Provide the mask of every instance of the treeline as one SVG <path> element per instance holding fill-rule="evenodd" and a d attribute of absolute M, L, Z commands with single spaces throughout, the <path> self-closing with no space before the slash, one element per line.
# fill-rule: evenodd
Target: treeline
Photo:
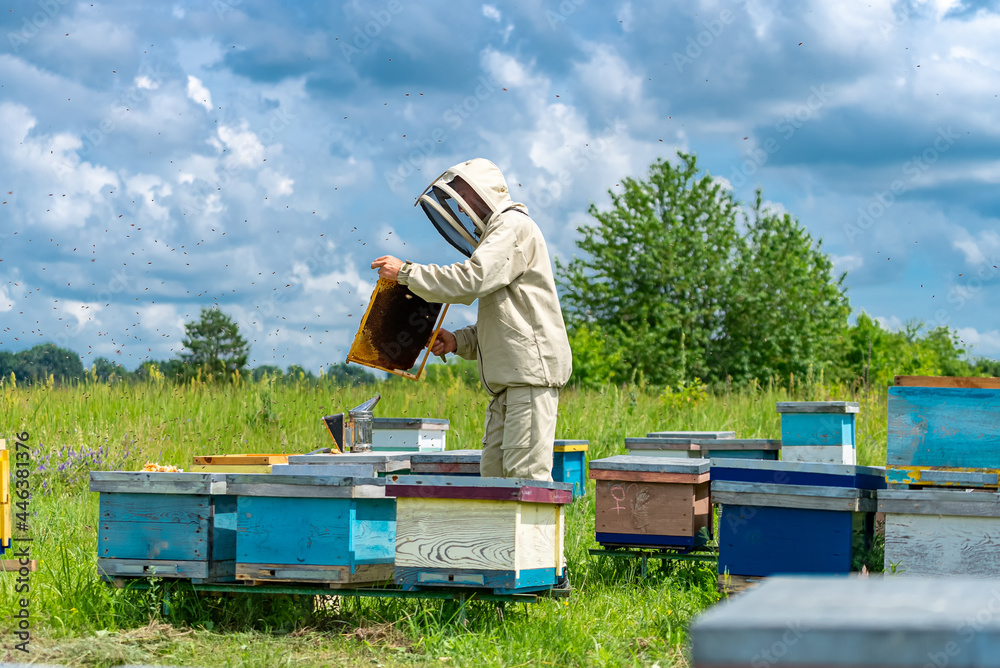
<path fill-rule="evenodd" d="M 97 357 L 89 367 L 85 367 L 79 355 L 73 351 L 46 342 L 17 353 L 0 352 L 0 381 L 6 382 L 12 377 L 19 383 L 31 384 L 51 381 L 61 384 L 88 380 L 106 383 L 131 383 L 159 379 L 182 383 L 193 379 L 212 380 L 211 373 L 203 367 L 177 359 L 143 362 L 136 370 L 130 370 L 103 357 Z M 240 369 L 240 377 L 257 381 L 266 377 L 279 382 L 304 382 L 309 383 L 326 382 L 337 385 L 365 385 L 379 382 L 379 378 L 360 367 L 343 362 L 326 366 L 320 375 L 297 365 L 291 365 L 283 370 L 279 366 L 269 365 Z"/>
<path fill-rule="evenodd" d="M 896 375 L 1000 375 L 1000 361 L 971 358 L 954 332 L 946 327 L 928 329 L 916 321 L 897 332 L 889 331 L 863 312 L 850 324 L 851 309 L 845 284 L 846 273 L 836 274 L 831 259 L 794 216 L 778 206 L 765 204 L 761 190 L 750 205 L 736 200 L 727 183 L 699 170 L 695 155 L 679 153 L 677 161 L 657 160 L 645 179 L 624 178 L 610 194 L 612 204 L 606 211 L 590 206 L 591 223 L 578 228 L 581 255 L 566 262 L 556 261 L 556 273 L 574 355 L 573 383 L 587 387 L 629 382 L 674 388 L 697 381 L 711 385 L 773 381 L 786 386 L 803 379 L 884 387 Z"/>

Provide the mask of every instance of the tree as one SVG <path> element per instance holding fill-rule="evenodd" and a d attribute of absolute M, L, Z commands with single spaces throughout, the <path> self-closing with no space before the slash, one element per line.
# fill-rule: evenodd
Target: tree
<path fill-rule="evenodd" d="M 745 379 L 775 377 L 785 379 L 830 370 L 836 359 L 835 349 L 847 326 L 850 308 L 843 283 L 847 273 L 834 278 L 832 261 L 822 250 L 822 242 L 815 242 L 805 229 L 788 213 L 778 213 L 764 208 L 762 192 L 758 189 L 754 205 L 747 220 L 747 230 L 738 245 L 716 356 L 712 363 L 717 378 Z"/>
<path fill-rule="evenodd" d="M 762 192 L 749 210 L 709 173 L 700 174 L 695 155 L 679 152 L 677 165 L 661 159 L 651 165 L 647 180 L 623 179 L 621 192 L 611 192 L 612 205 L 606 212 L 590 206 L 595 223 L 578 228 L 582 238 L 576 243 L 584 254 L 565 265 L 556 260 L 557 276 L 575 357 L 587 358 L 587 383 L 595 382 L 594 350 L 620 351 L 621 358 L 605 380 L 645 380 L 654 385 L 677 385 L 683 381 L 763 378 L 830 366 L 836 357 L 833 344 L 846 326 L 849 308 L 841 277 L 834 279 L 831 261 L 794 217 L 764 209 Z"/>
<path fill-rule="evenodd" d="M 229 378 L 234 374 L 244 370 L 247 364 L 249 346 L 247 342 L 239 333 L 238 327 L 234 321 L 220 310 L 212 308 L 202 308 L 199 320 L 185 325 L 186 336 L 182 341 L 182 345 L 191 352 L 180 353 L 180 358 L 189 373 L 194 374 L 200 369 L 204 378 L 219 379 Z"/>
<path fill-rule="evenodd" d="M 722 327 L 725 304 L 730 288 L 730 266 L 738 242 L 737 219 L 738 205 L 718 181 L 706 174 L 699 178 L 696 156 L 679 152 L 679 165 L 661 159 L 651 165 L 647 181 L 623 178 L 621 192 L 610 192 L 613 206 L 605 212 L 592 205 L 588 211 L 597 223 L 577 228 L 583 237 L 576 244 L 587 255 L 575 258 L 567 265 L 556 262 L 558 281 L 563 290 L 564 312 L 571 331 L 583 325 L 603 339 L 610 349 L 622 351 L 616 374 L 627 380 L 640 373 L 652 384 L 674 384 L 685 379 L 710 377 L 714 338 Z"/>
<path fill-rule="evenodd" d="M 4 371 L 8 374 L 13 371 L 18 381 L 36 382 L 43 381 L 51 377 L 60 382 L 82 379 L 85 373 L 80 357 L 73 351 L 59 347 L 51 343 L 45 343 L 17 353 L 0 361 Z"/>

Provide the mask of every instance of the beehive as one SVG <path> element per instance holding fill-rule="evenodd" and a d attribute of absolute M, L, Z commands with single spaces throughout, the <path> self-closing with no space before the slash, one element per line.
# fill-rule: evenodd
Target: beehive
<path fill-rule="evenodd" d="M 451 423 L 446 419 L 424 418 L 373 418 L 372 451 L 411 452 L 435 452 L 445 450 L 447 432 Z"/>
<path fill-rule="evenodd" d="M 589 440 L 554 440 L 552 478 L 555 482 L 566 482 L 573 485 L 574 499 L 585 495 L 586 467 L 586 453 L 589 447 Z"/>
<path fill-rule="evenodd" d="M 409 472 L 411 452 L 372 452 L 366 453 L 321 454 L 311 455 L 291 455 L 287 466 L 276 465 L 272 469 L 272 473 L 289 474 L 368 477 L 384 476 L 391 473 L 404 474 Z"/>
<path fill-rule="evenodd" d="M 619 455 L 591 461 L 589 465 L 589 478 L 596 480 L 595 515 L 596 541 L 608 547 L 617 546 L 687 549 L 699 547 L 709 538 L 712 524 L 709 477 L 710 462 L 706 459 L 683 459 Z"/>
<path fill-rule="evenodd" d="M 881 490 L 878 494 L 878 511 L 885 514 L 885 569 L 905 576 L 930 576 L 953 575 L 1000 578 L 1000 494 L 994 490 L 925 489 L 914 490 L 896 489 Z"/>
<path fill-rule="evenodd" d="M 630 454 L 642 456 L 659 456 L 664 457 L 722 459 L 738 458 L 772 460 L 777 460 L 781 447 L 781 440 L 755 439 L 709 439 L 648 437 L 646 438 L 625 438 L 625 446 Z"/>
<path fill-rule="evenodd" d="M 859 410 L 859 403 L 842 401 L 819 401 L 815 402 L 777 402 L 777 412 L 781 414 L 781 434 L 782 460 L 792 462 L 811 462 L 853 465 L 857 462 L 855 417 Z"/>
<path fill-rule="evenodd" d="M 317 583 L 334 586 L 349 586 L 387 581 L 392 577 L 396 530 L 395 500 L 385 496 L 385 479 L 311 475 L 285 475 L 274 473 L 269 475 L 253 474 L 231 474 L 227 476 L 228 489 L 237 497 L 236 519 L 235 578 L 246 581 Z"/>
<path fill-rule="evenodd" d="M 394 581 L 407 590 L 431 587 L 486 588 L 498 593 L 517 593 L 550 589 L 564 571 L 564 506 L 573 499 L 570 484 L 517 479 L 429 476 L 390 476 L 385 493 L 397 499 L 397 531 Z"/>
<path fill-rule="evenodd" d="M 874 526 L 875 490 L 886 487 L 882 468 L 832 464 L 741 460 L 715 460 L 712 470 L 712 502 L 722 505 L 719 540 L 719 573 L 740 576 L 769 576 L 775 574 L 844 574 L 850 572 L 871 542 Z"/>
<path fill-rule="evenodd" d="M 224 474 L 137 472 L 91 472 L 90 491 L 99 492 L 100 514 L 98 528 L 98 573 L 105 580 L 123 577 L 148 577 L 190 579 L 195 582 L 221 582 L 234 580 L 236 499 L 228 495 Z"/>
<path fill-rule="evenodd" d="M 964 578 L 797 577 L 772 579 L 724 605 L 716 606 L 692 620 L 690 633 L 694 668 L 726 668 L 767 666 L 778 668 L 834 667 L 867 668 L 997 668 L 1000 664 L 1000 591 L 995 585 Z"/>
<path fill-rule="evenodd" d="M 288 460 L 288 454 L 225 454 L 221 455 L 194 456 L 188 472 L 213 473 L 270 473 L 273 464 L 285 464 Z"/>

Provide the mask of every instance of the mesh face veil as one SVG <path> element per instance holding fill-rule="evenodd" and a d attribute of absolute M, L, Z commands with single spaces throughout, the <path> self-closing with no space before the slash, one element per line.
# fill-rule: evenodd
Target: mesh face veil
<path fill-rule="evenodd" d="M 450 172 L 445 172 L 418 198 L 417 202 L 445 240 L 466 257 L 470 257 L 478 245 L 479 237 L 485 228 L 485 221 L 480 219 L 475 209 L 466 201 L 455 187 L 455 180 L 462 178 Z M 462 189 L 467 191 L 471 186 L 463 181 Z"/>

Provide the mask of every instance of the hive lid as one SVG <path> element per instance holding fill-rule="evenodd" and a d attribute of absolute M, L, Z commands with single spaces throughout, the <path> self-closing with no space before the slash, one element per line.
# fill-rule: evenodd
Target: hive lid
<path fill-rule="evenodd" d="M 777 402 L 777 412 L 791 414 L 796 413 L 847 414 L 859 412 L 859 402 L 837 401 L 819 401 L 817 402 Z"/>
<path fill-rule="evenodd" d="M 419 464 L 440 463 L 470 463 L 479 464 L 481 460 L 482 450 L 472 449 L 463 449 L 461 450 L 455 450 L 427 453 L 414 453 L 410 458 L 411 465 Z"/>
<path fill-rule="evenodd" d="M 663 438 L 689 438 L 712 439 L 731 439 L 735 437 L 735 431 L 657 431 L 655 432 L 650 432 L 646 435 L 652 438 L 656 437 Z"/>
<path fill-rule="evenodd" d="M 397 418 L 377 417 L 373 419 L 373 429 L 414 429 L 437 430 L 448 430 L 450 426 L 449 419 L 431 418 L 399 417 Z"/>
<path fill-rule="evenodd" d="M 878 512 L 906 514 L 939 515 L 965 517 L 1000 517 L 1000 493 L 994 490 L 970 490 L 925 488 L 917 490 L 899 489 L 885 489 L 877 491 Z"/>
<path fill-rule="evenodd" d="M 719 458 L 712 461 L 712 479 L 768 483 L 773 484 L 807 484 L 841 486 L 854 486 L 864 489 L 879 489 L 885 487 L 885 468 L 843 464 Z"/>
<path fill-rule="evenodd" d="M 690 626 L 694 667 L 717 667 L 763 665 L 780 666 L 864 666 L 872 668 L 935 665 L 930 658 L 941 656 L 948 668 L 1000 667 L 1000 616 L 994 613 L 1000 599 L 999 586 L 980 580 L 954 576 L 945 578 L 905 577 L 771 577 L 755 588 L 696 617 Z"/>
<path fill-rule="evenodd" d="M 391 475 L 386 478 L 386 495 L 401 498 L 417 498 L 513 501 L 558 504 L 567 504 L 573 500 L 573 484 L 522 479 L 421 475 Z"/>
<path fill-rule="evenodd" d="M 219 473 L 184 472 L 171 473 L 165 472 L 136 472 L 94 471 L 90 473 L 89 490 L 95 492 L 146 493 L 157 494 L 187 494 L 202 495 L 227 493 L 225 474 Z"/>
<path fill-rule="evenodd" d="M 199 456 L 194 456 L 192 460 L 192 464 L 199 465 L 233 466 L 237 465 L 244 466 L 254 466 L 280 464 L 287 463 L 289 454 L 285 453 L 281 454 L 230 454 Z"/>
<path fill-rule="evenodd" d="M 617 455 L 611 457 L 589 461 L 590 470 L 626 471 L 689 474 L 701 474 L 709 472 L 711 464 L 710 460 L 702 458 L 683 459 L 651 456 L 631 455 Z"/>
<path fill-rule="evenodd" d="M 258 474 L 225 474 L 227 487 L 230 494 L 241 496 L 270 497 L 322 498 L 385 498 L 385 479 L 374 477 L 354 477 L 334 475 Z"/>

